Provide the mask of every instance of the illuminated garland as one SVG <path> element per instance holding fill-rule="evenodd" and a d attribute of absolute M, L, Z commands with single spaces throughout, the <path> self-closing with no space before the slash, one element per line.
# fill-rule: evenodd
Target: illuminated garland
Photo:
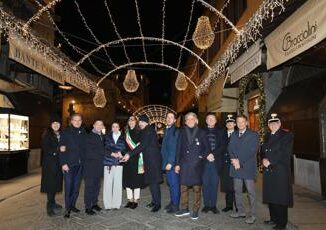
<path fill-rule="evenodd" d="M 251 43 L 257 40 L 260 35 L 261 37 L 260 30 L 262 28 L 263 20 L 266 19 L 271 18 L 272 21 L 274 17 L 274 8 L 281 7 L 279 14 L 285 11 L 284 4 L 284 0 L 265 0 L 254 14 L 249 20 L 244 27 L 236 37 L 233 42 L 231 42 L 226 50 L 222 55 L 217 62 L 213 67 L 213 71 L 210 72 L 207 78 L 205 78 L 199 86 L 196 92 L 197 97 L 198 97 L 207 91 L 212 84 L 221 74 L 225 72 L 227 66 L 233 63 L 236 59 L 241 47 L 247 49 L 250 44 Z"/>
<path fill-rule="evenodd" d="M 239 105 L 239 114 L 243 114 L 244 112 L 244 99 L 248 83 L 252 80 L 256 81 L 259 91 L 259 101 L 258 99 L 259 107 L 259 122 L 260 120 L 259 129 L 260 142 L 262 143 L 264 139 L 266 132 L 266 98 L 264 86 L 264 80 L 263 75 L 259 74 L 251 74 L 247 76 L 242 78 L 241 79 L 239 83 L 239 97 L 238 101 Z"/>
<path fill-rule="evenodd" d="M 139 1 L 135 0 L 136 9 L 137 17 L 137 21 L 139 28 L 141 37 L 144 37 L 142 30 L 140 15 L 139 11 L 138 2 Z M 142 42 L 144 57 L 145 61 L 147 61 L 147 57 L 146 52 L 144 40 L 142 40 Z"/>
<path fill-rule="evenodd" d="M 161 53 L 161 57 L 162 61 L 160 62 L 164 63 L 164 44 L 163 40 L 165 39 L 165 12 L 166 0 L 163 0 L 162 13 L 162 40 Z"/>

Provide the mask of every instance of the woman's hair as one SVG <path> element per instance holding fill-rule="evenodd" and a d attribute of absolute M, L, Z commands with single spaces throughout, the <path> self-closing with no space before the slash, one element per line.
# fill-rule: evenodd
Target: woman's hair
<path fill-rule="evenodd" d="M 47 129 L 43 132 L 42 137 L 49 135 L 51 136 L 55 136 L 56 135 L 54 131 L 51 126 L 52 126 L 53 121 L 52 124 L 51 122 Z M 61 124 L 60 122 L 60 127 L 58 131 L 60 132 L 61 130 Z"/>

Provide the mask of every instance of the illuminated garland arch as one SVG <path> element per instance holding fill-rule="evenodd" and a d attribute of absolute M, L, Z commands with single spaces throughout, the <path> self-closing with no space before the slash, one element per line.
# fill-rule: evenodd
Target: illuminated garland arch
<path fill-rule="evenodd" d="M 244 113 L 244 99 L 246 91 L 247 86 L 250 81 L 253 80 L 256 82 L 259 90 L 259 99 L 258 97 L 259 103 L 259 121 L 260 119 L 259 130 L 260 142 L 262 143 L 264 139 L 266 131 L 266 97 L 264 87 L 264 79 L 262 74 L 251 74 L 244 77 L 242 78 L 239 83 L 239 100 L 238 98 L 239 106 L 239 113 L 242 114 Z"/>
<path fill-rule="evenodd" d="M 159 105 L 153 104 L 155 105 L 148 105 L 140 108 L 133 113 L 134 116 L 138 117 L 144 114 L 146 114 L 150 121 L 150 124 L 157 123 L 161 123 L 165 125 L 166 125 L 166 117 L 167 113 L 171 112 L 175 114 L 176 116 L 177 112 L 166 106 Z"/>
<path fill-rule="evenodd" d="M 76 63 L 75 67 L 76 67 L 81 64 L 94 53 L 100 51 L 102 48 L 109 47 L 112 45 L 116 45 L 117 44 L 126 42 L 130 41 L 139 40 L 144 40 L 161 42 L 174 45 L 179 47 L 187 51 L 196 58 L 201 61 L 202 64 L 206 66 L 207 69 L 211 70 L 211 68 L 201 57 L 191 50 L 184 46 L 172 41 L 160 38 L 152 37 L 129 37 L 131 38 L 126 38 L 113 41 L 103 44 L 94 49 L 87 54 Z"/>
<path fill-rule="evenodd" d="M 167 68 L 174 71 L 184 75 L 187 79 L 194 87 L 196 90 L 197 88 L 197 87 L 195 83 L 188 77 L 182 72 L 175 68 L 169 65 L 163 63 L 153 62 L 132 62 L 130 63 L 129 63 L 121 65 L 110 71 L 106 74 L 97 82 L 97 86 L 99 86 L 104 79 L 105 79 L 113 73 L 118 70 L 128 67 L 136 65 L 154 65 L 162 67 Z"/>

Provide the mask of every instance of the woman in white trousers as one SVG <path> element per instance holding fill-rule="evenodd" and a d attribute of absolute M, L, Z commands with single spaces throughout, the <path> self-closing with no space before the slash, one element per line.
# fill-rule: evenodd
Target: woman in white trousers
<path fill-rule="evenodd" d="M 106 154 L 104 158 L 104 176 L 103 195 L 104 209 L 118 209 L 121 207 L 122 199 L 122 183 L 123 167 L 120 163 L 120 160 L 123 156 L 127 149 L 127 147 L 124 136 L 121 135 L 119 123 L 116 122 L 111 125 L 111 132 L 105 136 L 105 144 Z"/>

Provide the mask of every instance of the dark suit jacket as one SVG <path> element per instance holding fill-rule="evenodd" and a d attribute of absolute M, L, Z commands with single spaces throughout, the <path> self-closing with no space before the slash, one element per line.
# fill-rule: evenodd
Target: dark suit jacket
<path fill-rule="evenodd" d="M 83 163 L 84 168 L 83 172 L 85 178 L 98 178 L 102 176 L 103 174 L 103 160 L 105 152 L 105 150 L 103 140 L 103 136 L 97 134 L 93 132 L 91 132 L 87 135 L 86 140 L 86 149 L 84 159 L 84 165 Z"/>

